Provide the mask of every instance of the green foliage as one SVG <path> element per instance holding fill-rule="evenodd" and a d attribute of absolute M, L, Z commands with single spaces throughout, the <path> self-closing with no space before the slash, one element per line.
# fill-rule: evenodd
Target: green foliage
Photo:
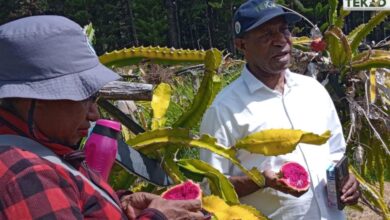
<path fill-rule="evenodd" d="M 360 43 L 373 29 L 387 18 L 388 15 L 390 15 L 390 11 L 381 11 L 372 17 L 369 22 L 364 25 L 361 30 L 357 32 L 354 38 L 352 38 L 352 41 L 350 46 L 352 51 L 355 52 Z"/>
<path fill-rule="evenodd" d="M 329 3 L 330 7 L 329 12 L 329 23 L 330 25 L 334 25 L 337 18 L 337 11 L 338 1 L 336 0 L 330 0 Z"/>
<path fill-rule="evenodd" d="M 161 45 L 167 45 L 168 42 L 167 35 L 163 34 L 168 32 L 168 28 L 167 17 L 164 10 L 163 1 L 147 0 L 138 0 L 134 2 L 134 16 L 138 19 L 135 19 L 135 27 L 136 27 L 139 39 L 145 45 L 150 45 L 154 46 Z"/>
<path fill-rule="evenodd" d="M 352 171 L 352 172 L 358 180 L 360 182 L 363 195 L 365 195 L 368 199 L 369 197 L 369 202 L 372 202 L 374 206 L 379 208 L 382 212 L 384 219 L 386 219 L 390 218 L 390 212 L 389 208 L 383 198 L 372 185 L 366 182 L 360 175 L 353 167 L 350 167 L 350 171 Z"/>
<path fill-rule="evenodd" d="M 298 143 L 321 144 L 329 138 L 329 133 L 321 136 L 296 130 L 273 130 L 255 133 L 242 140 L 238 140 L 237 145 L 229 148 L 218 144 L 215 138 L 205 134 L 198 137 L 191 133 L 192 128 L 196 127 L 206 109 L 211 103 L 220 88 L 221 82 L 217 72 L 221 66 L 222 56 L 220 51 L 212 49 L 202 56 L 205 70 L 200 84 L 188 108 L 182 108 L 175 103 L 174 108 L 184 109 L 185 113 L 174 122 L 166 120 L 170 108 L 171 98 L 171 87 L 163 83 L 159 84 L 155 89 L 151 105 L 153 112 L 151 123 L 151 130 L 147 129 L 150 123 L 144 126 L 147 131 L 129 138 L 126 143 L 145 154 L 160 160 L 163 167 L 172 180 L 177 183 L 185 181 L 188 177 L 198 179 L 202 177 L 207 177 L 212 194 L 217 195 L 230 204 L 238 204 L 238 198 L 234 188 L 226 177 L 214 168 L 198 159 L 177 159 L 177 153 L 179 149 L 191 147 L 210 151 L 223 157 L 228 160 L 261 187 L 265 184 L 264 176 L 254 167 L 247 170 L 236 157 L 238 149 L 244 149 L 252 153 L 262 153 L 266 155 L 276 155 L 288 153 L 295 149 Z M 117 64 L 119 60 L 130 60 L 137 56 L 148 59 L 157 59 L 177 60 L 181 50 L 172 50 L 164 57 L 157 55 L 161 48 L 148 47 L 147 51 L 134 48 L 137 53 L 127 52 L 116 52 L 106 54 L 100 57 L 102 62 L 110 65 Z M 113 174 L 110 181 L 117 186 L 123 186 L 134 180 L 127 176 Z M 279 151 L 268 154 L 276 145 Z M 173 128 L 165 128 L 166 123 L 172 123 Z M 252 210 L 241 206 L 242 210 Z M 194 60 L 198 60 L 198 56 L 193 56 Z M 199 53 L 192 51 L 194 55 Z M 147 189 L 152 186 L 146 185 Z"/>
<path fill-rule="evenodd" d="M 214 98 L 220 89 L 220 78 L 216 75 L 216 71 L 217 71 L 221 63 L 222 59 L 222 54 L 218 50 L 214 49 L 206 53 L 205 60 L 206 61 L 205 66 L 206 72 L 199 89 L 197 94 L 194 98 L 191 108 L 176 121 L 173 127 L 180 127 L 189 128 L 194 126 L 200 120 L 207 108 L 211 103 Z"/>
<path fill-rule="evenodd" d="M 388 117 L 389 111 L 388 112 L 389 103 L 383 102 L 386 99 L 384 93 L 378 93 L 377 83 L 379 79 L 383 83 L 387 76 L 385 71 L 379 68 L 389 68 L 390 64 L 390 54 L 387 50 L 377 49 L 372 49 L 367 44 L 366 51 L 359 52 L 359 46 L 365 43 L 364 40 L 381 22 L 385 21 L 390 13 L 387 11 L 382 11 L 373 15 L 367 23 L 359 25 L 346 35 L 343 32 L 345 24 L 344 21 L 351 15 L 349 12 L 343 11 L 341 7 L 339 13 L 337 13 L 337 1 L 330 1 L 329 20 L 330 25 L 324 33 L 324 37 L 327 44 L 327 51 L 319 54 L 317 59 L 323 59 L 324 54 L 329 54 L 331 63 L 322 63 L 322 72 L 326 74 L 329 80 L 328 87 L 338 96 L 333 100 L 341 99 L 345 99 L 339 107 L 346 114 L 341 116 L 343 120 L 348 122 L 347 133 L 348 150 L 352 163 L 358 168 L 359 172 L 352 167 L 351 170 L 357 177 L 362 186 L 364 199 L 373 207 L 379 208 L 382 212 L 382 216 L 386 219 L 389 218 L 389 211 L 384 201 L 384 184 L 386 171 L 390 170 L 390 150 L 388 146 L 390 141 L 387 123 L 385 118 Z M 382 101 L 377 98 L 382 96 Z M 379 187 L 376 190 L 375 184 Z M 384 71 L 385 75 L 381 74 Z"/>

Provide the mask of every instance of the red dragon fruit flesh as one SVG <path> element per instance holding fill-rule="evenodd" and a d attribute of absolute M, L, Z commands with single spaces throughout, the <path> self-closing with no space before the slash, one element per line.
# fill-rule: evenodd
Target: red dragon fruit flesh
<path fill-rule="evenodd" d="M 284 164 L 283 164 L 278 174 L 279 177 L 278 180 L 281 184 L 281 185 L 285 186 L 292 191 L 297 192 L 304 192 L 308 190 L 310 186 L 309 174 L 308 173 L 305 168 L 298 163 L 294 162 L 288 162 Z"/>
<path fill-rule="evenodd" d="M 190 180 L 183 183 L 174 186 L 170 188 L 161 195 L 162 198 L 169 200 L 184 200 L 197 199 L 201 199 L 202 195 L 202 192 L 200 187 L 199 184 L 195 183 Z"/>

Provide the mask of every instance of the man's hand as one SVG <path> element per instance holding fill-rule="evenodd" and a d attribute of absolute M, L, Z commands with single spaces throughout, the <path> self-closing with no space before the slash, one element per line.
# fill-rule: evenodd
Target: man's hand
<path fill-rule="evenodd" d="M 130 220 L 134 220 L 144 209 L 149 208 L 153 208 L 158 210 L 164 214 L 167 219 L 178 220 L 186 220 L 184 219 L 193 220 L 204 220 L 204 213 L 200 212 L 201 208 L 201 200 L 166 200 L 157 195 L 152 194 L 150 193 L 140 192 L 125 196 L 121 200 L 121 204 L 124 211 L 127 216 Z"/>
<path fill-rule="evenodd" d="M 346 205 L 353 205 L 357 204 L 358 200 L 360 196 L 359 186 L 359 182 L 356 179 L 354 175 L 350 173 L 349 176 L 348 180 L 345 183 L 341 191 L 342 195 L 341 196 L 341 202 L 345 204 Z"/>
<path fill-rule="evenodd" d="M 265 185 L 279 191 L 292 195 L 296 197 L 299 197 L 305 193 L 307 191 L 298 191 L 291 188 L 285 184 L 285 183 L 278 180 L 278 177 L 275 172 L 274 172 L 270 170 L 267 170 L 263 172 L 263 176 L 264 174 L 266 184 Z"/>
<path fill-rule="evenodd" d="M 241 197 L 248 195 L 255 192 L 261 188 L 247 176 L 231 176 L 229 179 L 230 181 L 233 185 L 238 196 Z"/>

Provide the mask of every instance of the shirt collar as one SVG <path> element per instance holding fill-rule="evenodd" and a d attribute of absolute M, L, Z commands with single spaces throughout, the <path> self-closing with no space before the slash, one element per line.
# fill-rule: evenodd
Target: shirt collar
<path fill-rule="evenodd" d="M 243 70 L 241 74 L 244 81 L 250 92 L 250 93 L 254 93 L 254 92 L 263 88 L 267 88 L 266 85 L 254 76 L 247 67 L 247 65 L 245 65 Z M 285 74 L 286 84 L 284 84 L 288 87 L 291 87 L 297 85 L 297 81 L 294 78 L 292 72 L 288 69 L 286 69 Z"/>

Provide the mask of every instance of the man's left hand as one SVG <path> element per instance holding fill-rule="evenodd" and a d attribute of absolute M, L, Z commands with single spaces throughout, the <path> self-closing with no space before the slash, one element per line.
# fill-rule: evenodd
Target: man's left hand
<path fill-rule="evenodd" d="M 349 176 L 348 180 L 347 180 L 342 189 L 341 202 L 345 204 L 346 205 L 354 205 L 358 203 L 358 200 L 360 196 L 359 183 L 353 174 L 350 173 Z"/>

